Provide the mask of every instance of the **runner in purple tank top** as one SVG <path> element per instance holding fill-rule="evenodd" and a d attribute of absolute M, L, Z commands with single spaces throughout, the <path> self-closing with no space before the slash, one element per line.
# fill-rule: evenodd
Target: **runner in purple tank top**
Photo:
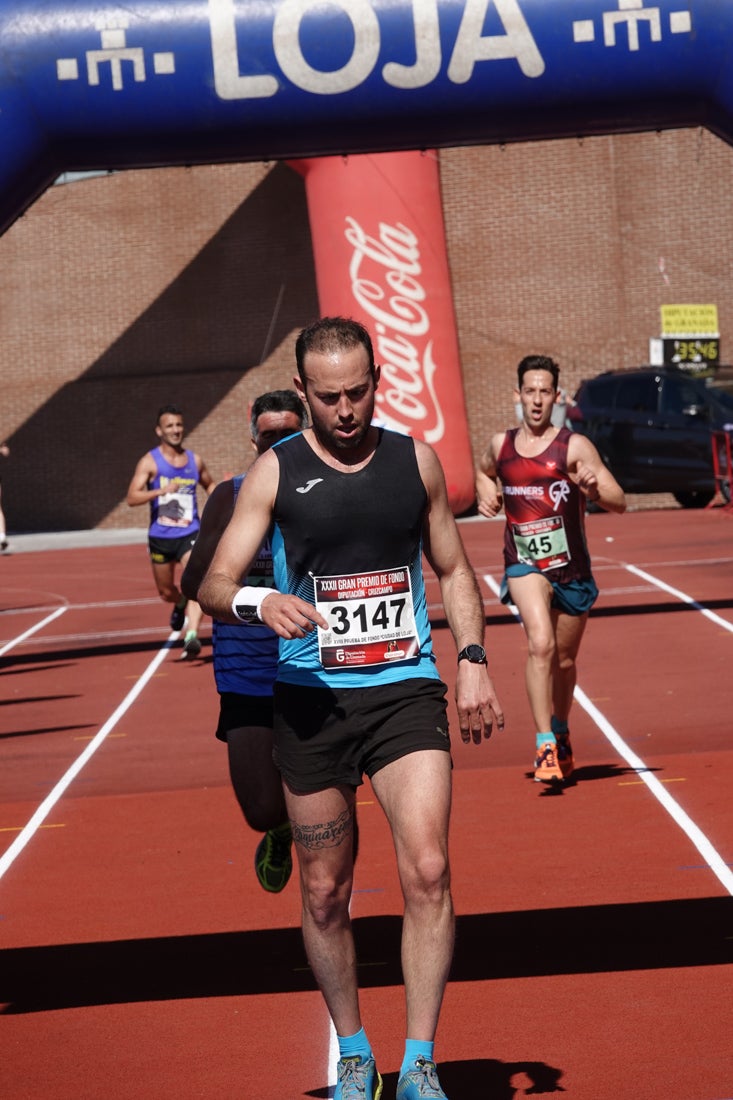
<path fill-rule="evenodd" d="M 201 456 L 183 448 L 184 428 L 182 413 L 176 406 L 166 405 L 159 410 L 155 430 L 160 442 L 159 446 L 148 452 L 139 460 L 128 489 L 127 502 L 130 507 L 148 504 L 150 508 L 150 523 L 148 545 L 154 579 L 161 599 L 174 605 L 170 618 L 171 630 L 180 631 L 187 624 L 181 659 L 199 656 L 202 647 L 197 633 L 202 615 L 198 602 L 186 600 L 175 581 L 175 564 L 186 565 L 200 527 L 196 491 L 199 484 L 208 494 L 213 490 L 215 483 Z"/>

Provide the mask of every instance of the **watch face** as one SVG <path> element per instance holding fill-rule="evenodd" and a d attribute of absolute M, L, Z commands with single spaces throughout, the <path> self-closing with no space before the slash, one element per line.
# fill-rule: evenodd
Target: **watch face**
<path fill-rule="evenodd" d="M 485 650 L 482 646 L 475 644 L 466 647 L 461 652 L 459 659 L 463 658 L 467 659 L 470 663 L 484 663 L 486 660 L 486 655 Z"/>

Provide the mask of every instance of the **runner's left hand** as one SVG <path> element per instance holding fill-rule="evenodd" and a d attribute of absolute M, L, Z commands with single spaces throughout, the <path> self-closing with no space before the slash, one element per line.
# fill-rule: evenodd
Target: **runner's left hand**
<path fill-rule="evenodd" d="M 504 729 L 504 714 L 491 679 L 485 666 L 462 661 L 458 665 L 456 685 L 456 700 L 461 738 L 464 743 L 479 744 L 492 736 L 494 721 L 499 732 Z"/>

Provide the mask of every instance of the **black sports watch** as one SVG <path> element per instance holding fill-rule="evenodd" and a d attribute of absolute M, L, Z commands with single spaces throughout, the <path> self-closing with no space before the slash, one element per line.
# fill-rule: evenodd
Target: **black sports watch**
<path fill-rule="evenodd" d="M 463 648 L 458 654 L 457 660 L 459 664 L 462 660 L 466 660 L 470 663 L 487 665 L 487 659 L 486 652 L 483 646 L 476 644 L 472 644 Z"/>

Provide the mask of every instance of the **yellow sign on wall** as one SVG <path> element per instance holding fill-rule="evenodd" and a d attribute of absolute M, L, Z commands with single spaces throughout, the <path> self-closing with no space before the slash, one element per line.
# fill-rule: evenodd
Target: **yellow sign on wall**
<path fill-rule="evenodd" d="M 662 336 L 719 336 L 717 306 L 712 304 L 676 304 L 676 305 L 661 305 Z"/>

